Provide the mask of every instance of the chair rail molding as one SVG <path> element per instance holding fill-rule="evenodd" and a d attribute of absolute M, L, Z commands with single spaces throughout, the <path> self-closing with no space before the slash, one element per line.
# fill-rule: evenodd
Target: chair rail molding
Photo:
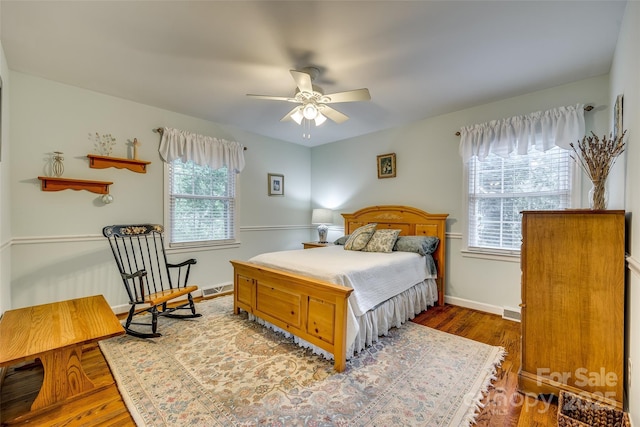
<path fill-rule="evenodd" d="M 628 255 L 626 258 L 627 264 L 628 264 L 628 268 L 631 272 L 637 276 L 640 276 L 640 261 L 636 259 L 632 256 Z"/>
<path fill-rule="evenodd" d="M 48 236 L 17 237 L 14 237 L 11 241 L 11 245 L 43 244 L 52 243 L 62 243 L 81 242 L 100 241 L 104 241 L 104 236 L 97 234 L 88 234 L 86 235 L 70 235 Z"/>

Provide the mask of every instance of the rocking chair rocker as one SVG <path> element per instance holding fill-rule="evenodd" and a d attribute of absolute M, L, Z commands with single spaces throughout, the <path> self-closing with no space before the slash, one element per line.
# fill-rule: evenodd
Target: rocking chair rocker
<path fill-rule="evenodd" d="M 165 251 L 162 226 L 155 224 L 141 224 L 139 225 L 111 225 L 103 228 L 103 234 L 108 240 L 129 299 L 130 308 L 124 328 L 128 334 L 143 338 L 150 338 L 162 336 L 157 331 L 158 316 L 178 318 L 194 318 L 202 316 L 196 312 L 191 293 L 199 288 L 194 285 L 187 285 L 191 266 L 196 263 L 196 259 L 190 259 L 179 264 L 168 263 Z M 133 322 L 133 316 L 147 312 L 151 314 L 150 322 Z M 142 332 L 130 328 L 131 325 L 141 325 L 152 328 L 150 333 Z M 190 310 L 190 314 L 174 314 L 178 310 Z M 179 297 L 180 301 L 168 306 L 169 302 Z"/>

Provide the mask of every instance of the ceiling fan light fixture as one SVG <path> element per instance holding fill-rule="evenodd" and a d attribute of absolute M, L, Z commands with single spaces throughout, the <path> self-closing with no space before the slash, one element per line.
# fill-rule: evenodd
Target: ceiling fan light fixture
<path fill-rule="evenodd" d="M 327 119 L 322 113 L 318 112 L 318 113 L 315 119 L 315 126 L 319 126 L 323 124 Z"/>
<path fill-rule="evenodd" d="M 304 117 L 308 120 L 312 120 L 316 118 L 318 114 L 318 110 L 316 106 L 312 103 L 308 103 L 303 107 L 303 111 L 302 112 Z"/>
<path fill-rule="evenodd" d="M 299 125 L 301 125 L 303 119 L 305 118 L 301 110 L 303 109 L 301 108 L 299 108 L 290 116 L 292 120 L 293 120 Z"/>
<path fill-rule="evenodd" d="M 369 91 L 365 88 L 334 93 L 325 94 L 322 88 L 313 84 L 320 72 L 316 67 L 307 67 L 300 71 L 296 70 L 289 70 L 296 84 L 295 96 L 278 96 L 246 94 L 249 96 L 260 99 L 282 101 L 297 103 L 280 121 L 284 122 L 290 120 L 303 127 L 303 138 L 310 139 L 310 125 L 320 126 L 328 119 L 338 124 L 342 123 L 349 119 L 348 116 L 333 108 L 328 104 L 361 101 L 367 101 L 371 99 Z"/>

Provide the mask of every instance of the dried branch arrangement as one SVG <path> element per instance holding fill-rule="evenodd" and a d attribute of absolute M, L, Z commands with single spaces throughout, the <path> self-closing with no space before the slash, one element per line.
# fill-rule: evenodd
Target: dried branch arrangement
<path fill-rule="evenodd" d="M 116 138 L 109 134 L 105 134 L 101 136 L 97 131 L 94 136 L 89 132 L 89 139 L 94 141 L 94 147 L 99 155 L 110 156 L 114 145 L 116 144 Z"/>
<path fill-rule="evenodd" d="M 576 155 L 571 155 L 572 159 L 578 163 L 593 183 L 594 189 L 592 204 L 593 209 L 606 209 L 605 192 L 605 184 L 610 171 L 618 156 L 624 152 L 625 144 L 623 141 L 626 131 L 614 138 L 610 135 L 608 139 L 605 134 L 601 141 L 596 134 L 591 132 L 592 136 L 585 136 L 582 141 L 578 141 L 577 148 L 572 142 L 570 145 Z"/>

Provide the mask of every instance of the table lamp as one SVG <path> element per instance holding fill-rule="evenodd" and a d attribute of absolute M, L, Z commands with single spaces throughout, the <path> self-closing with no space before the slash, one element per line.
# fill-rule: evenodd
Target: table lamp
<path fill-rule="evenodd" d="M 320 208 L 312 210 L 312 224 L 319 224 L 318 228 L 319 240 L 320 243 L 327 243 L 327 236 L 328 226 L 325 224 L 331 224 L 333 221 L 333 212 L 329 209 Z"/>

